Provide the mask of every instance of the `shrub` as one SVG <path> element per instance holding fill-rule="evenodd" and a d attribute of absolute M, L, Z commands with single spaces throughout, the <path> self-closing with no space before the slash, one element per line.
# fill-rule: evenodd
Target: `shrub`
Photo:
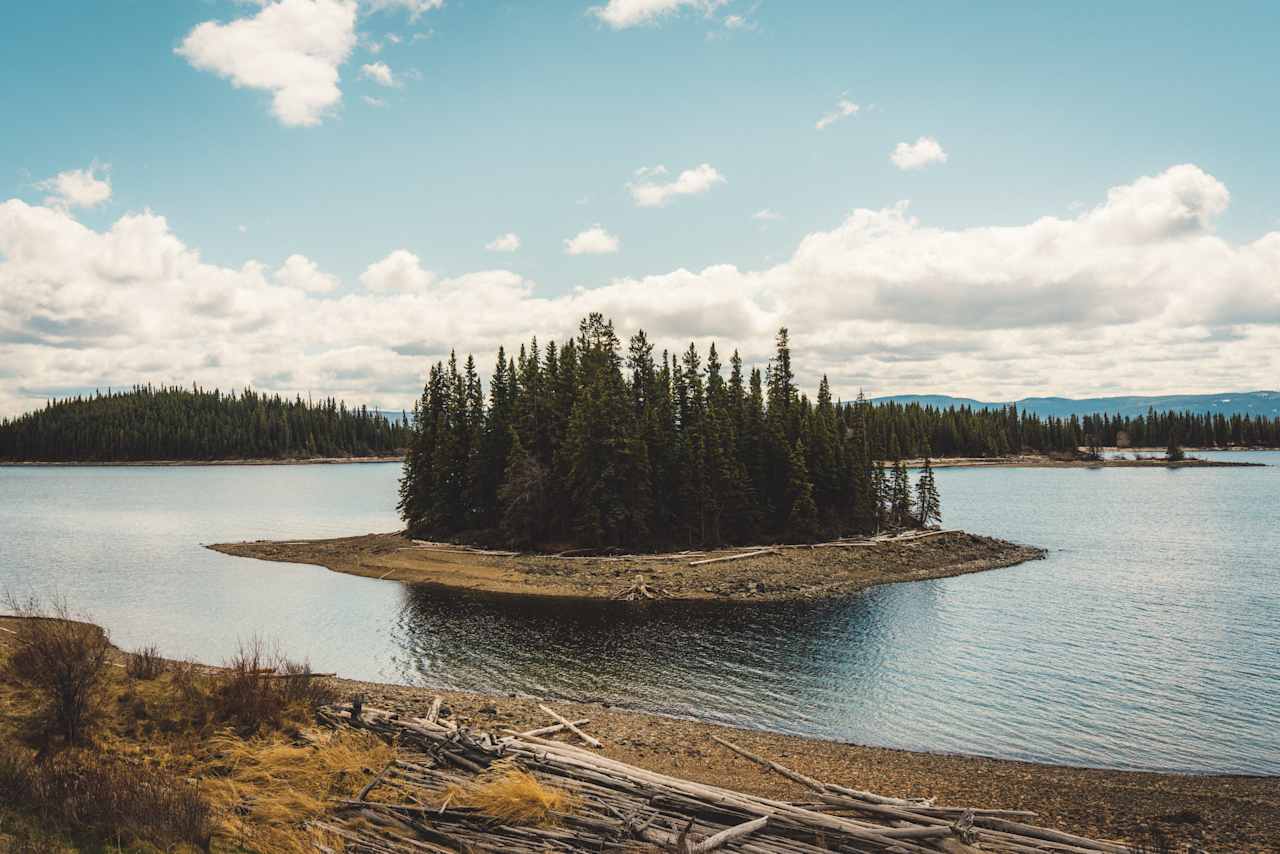
<path fill-rule="evenodd" d="M 126 671 L 131 678 L 147 681 L 155 679 L 167 669 L 167 663 L 160 655 L 158 648 L 152 644 L 134 650 L 130 655 L 126 663 Z"/>
<path fill-rule="evenodd" d="M 265 728 L 279 728 L 291 714 L 310 711 L 335 699 L 333 691 L 311 673 L 309 665 L 292 662 L 276 653 L 268 653 L 262 639 L 256 637 L 247 642 L 242 642 L 236 655 L 224 665 L 225 671 L 214 690 L 214 717 L 234 724 L 241 734 L 254 734 Z"/>
<path fill-rule="evenodd" d="M 12 748 L 0 747 L 0 802 L 33 813 L 43 827 L 59 827 L 104 840 L 131 839 L 166 847 L 186 842 L 207 849 L 213 830 L 211 806 L 194 785 L 158 770 L 130 764 L 93 752 L 69 751 L 45 762 L 37 762 Z"/>
<path fill-rule="evenodd" d="M 10 675 L 20 683 L 35 690 L 41 697 L 42 704 L 34 719 L 47 735 L 58 733 L 70 744 L 80 743 L 101 709 L 102 689 L 111 647 L 107 634 L 100 627 L 75 620 L 64 600 L 56 599 L 46 608 L 38 599 L 19 601 L 10 597 L 8 603 L 14 614 L 23 619 L 18 628 L 17 647 L 6 664 Z"/>

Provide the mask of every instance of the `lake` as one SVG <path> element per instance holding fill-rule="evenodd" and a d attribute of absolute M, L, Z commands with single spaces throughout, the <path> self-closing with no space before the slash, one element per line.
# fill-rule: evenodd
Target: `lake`
<path fill-rule="evenodd" d="M 874 745 L 1117 768 L 1280 774 L 1280 468 L 1147 470 L 958 468 L 937 470 L 946 525 L 1047 547 L 1049 559 L 975 575 L 875 588 L 848 599 L 814 604 L 624 603 L 534 600 L 458 592 L 341 575 L 316 567 L 257 562 L 212 553 L 199 544 L 244 539 L 299 539 L 395 530 L 396 464 L 313 466 L 0 468 L 0 590 L 64 595 L 127 648 L 155 642 L 166 655 L 218 663 L 233 654 L 239 640 L 259 633 L 320 670 L 362 679 L 600 700 L 632 708 Z M 1280 466 L 1280 452 L 1221 455 Z"/>

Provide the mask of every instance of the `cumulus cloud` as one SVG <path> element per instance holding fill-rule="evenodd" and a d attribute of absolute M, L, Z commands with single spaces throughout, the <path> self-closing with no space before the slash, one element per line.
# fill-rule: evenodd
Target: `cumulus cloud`
<path fill-rule="evenodd" d="M 363 102 L 369 106 L 376 108 L 381 108 L 386 106 L 386 101 L 383 99 L 375 96 L 363 95 L 361 98 Z"/>
<path fill-rule="evenodd" d="M 422 268 L 420 260 L 416 255 L 406 250 L 400 249 L 392 252 L 385 258 L 369 266 L 360 277 L 361 284 L 370 291 L 379 292 L 409 292 L 420 291 L 428 287 L 436 279 L 434 274 Z"/>
<path fill-rule="evenodd" d="M 948 155 L 937 140 L 932 137 L 921 136 L 915 143 L 899 142 L 890 156 L 890 160 L 901 170 L 906 171 L 919 169 L 934 163 L 946 163 Z"/>
<path fill-rule="evenodd" d="M 940 228 L 917 220 L 906 205 L 853 211 L 833 228 L 808 234 L 783 263 L 754 270 L 726 264 L 609 282 L 553 296 L 513 271 L 493 270 L 436 278 L 403 248 L 368 266 L 355 292 L 333 291 L 334 281 L 303 256 L 291 256 L 275 271 L 253 260 L 235 268 L 207 263 L 155 212 L 129 213 L 104 230 L 89 229 L 64 209 L 11 199 L 0 204 L 0 413 L 10 414 L 39 405 L 47 392 L 145 381 L 300 392 L 407 407 L 420 389 L 426 362 L 457 348 L 488 360 L 499 344 L 512 345 L 532 334 L 561 341 L 588 310 L 612 316 L 624 335 L 642 326 L 659 347 L 680 348 L 690 340 L 740 349 L 747 363 L 762 364 L 781 324 L 792 329 L 797 374 L 808 389 L 826 372 L 837 394 L 937 390 L 1003 400 L 1031 393 L 1089 394 L 1105 383 L 1120 394 L 1274 386 L 1280 354 L 1280 231 L 1246 243 L 1228 242 L 1213 229 L 1231 201 L 1224 184 L 1191 164 L 1116 186 L 1080 213 L 1000 227 Z M 600 247 L 617 241 L 598 225 L 565 243 Z"/>
<path fill-rule="evenodd" d="M 847 99 L 842 99 L 837 102 L 835 109 L 821 116 L 814 126 L 818 130 L 822 130 L 833 124 L 843 118 L 856 115 L 860 109 L 859 105 Z"/>
<path fill-rule="evenodd" d="M 727 4 L 731 0 L 610 0 L 605 5 L 592 7 L 587 11 L 612 28 L 622 29 L 655 22 L 659 19 L 684 10 L 690 10 L 709 15 L 718 8 Z"/>
<path fill-rule="evenodd" d="M 88 168 L 64 171 L 35 185 L 38 189 L 51 193 L 45 199 L 45 204 L 56 208 L 92 208 L 104 203 L 111 197 L 112 190 L 109 175 L 98 176 L 98 170 L 105 171 L 109 168 L 95 163 Z"/>
<path fill-rule="evenodd" d="M 339 67 L 347 60 L 356 42 L 355 30 L 357 6 L 355 0 L 268 0 L 256 14 L 226 22 L 208 21 L 197 25 L 175 51 L 197 69 L 209 71 L 230 80 L 233 86 L 269 91 L 272 96 L 272 113 L 286 126 L 312 126 L 320 123 L 341 102 Z"/>
<path fill-rule="evenodd" d="M 488 243 L 485 247 L 488 251 L 497 252 L 506 252 L 508 253 L 517 251 L 521 245 L 521 240 L 517 234 L 509 232 L 501 235 Z"/>
<path fill-rule="evenodd" d="M 637 177 L 642 180 L 626 184 L 634 202 L 640 207 L 657 207 L 665 205 L 671 198 L 687 195 L 699 195 L 707 192 L 717 184 L 722 183 L 726 180 L 714 167 L 706 162 L 696 167 L 682 171 L 672 182 L 660 183 L 649 179 L 666 174 L 666 168 L 662 166 L 643 168 L 637 171 Z"/>
<path fill-rule="evenodd" d="M 753 214 L 752 219 L 759 221 L 775 221 L 783 219 L 782 215 L 768 208 L 763 208 Z"/>
<path fill-rule="evenodd" d="M 616 253 L 620 248 L 620 242 L 619 238 L 611 234 L 598 224 L 564 240 L 565 253 L 569 255 L 600 254 L 607 254 Z"/>
<path fill-rule="evenodd" d="M 391 69 L 387 64 L 379 62 L 362 65 L 360 73 L 362 77 L 371 80 L 379 85 L 386 87 L 392 87 L 397 85 L 397 81 Z"/>
<path fill-rule="evenodd" d="M 278 284 L 310 293 L 327 293 L 336 290 L 339 285 L 338 277 L 322 272 L 316 263 L 300 254 L 293 254 L 288 257 L 283 264 L 274 274 L 274 279 Z"/>

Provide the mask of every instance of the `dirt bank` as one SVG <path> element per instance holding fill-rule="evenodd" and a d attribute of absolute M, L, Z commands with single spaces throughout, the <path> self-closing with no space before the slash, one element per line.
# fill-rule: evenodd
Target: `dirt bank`
<path fill-rule="evenodd" d="M 642 555 L 596 558 L 488 554 L 455 547 L 420 544 L 399 534 L 380 534 L 325 540 L 280 542 L 264 541 L 217 544 L 208 548 L 230 555 L 274 561 L 320 565 L 339 572 L 396 581 L 430 583 L 488 592 L 555 597 L 616 598 L 635 585 L 637 576 L 661 599 L 772 601 L 842 596 L 879 584 L 940 578 L 1010 566 L 1045 556 L 1044 550 L 956 531 L 906 541 L 842 547 L 788 547 L 731 562 L 714 560 L 758 551 L 750 548 L 672 555 Z"/>

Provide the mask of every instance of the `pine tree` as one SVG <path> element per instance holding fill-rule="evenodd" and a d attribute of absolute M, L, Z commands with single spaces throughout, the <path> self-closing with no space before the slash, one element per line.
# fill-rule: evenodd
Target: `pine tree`
<path fill-rule="evenodd" d="M 788 509 L 786 523 L 786 532 L 788 537 L 799 542 L 810 541 L 816 538 L 820 532 L 818 509 L 814 500 L 813 487 L 805 461 L 805 449 L 801 440 L 797 440 L 790 455 L 789 464 L 789 478 L 786 493 Z"/>
<path fill-rule="evenodd" d="M 941 515 L 940 498 L 936 487 L 936 483 L 930 459 L 926 457 L 923 468 L 916 485 L 916 513 L 919 526 L 925 528 L 941 523 Z"/>
<path fill-rule="evenodd" d="M 896 460 L 893 465 L 890 487 L 890 516 L 892 524 L 896 529 L 906 527 L 914 521 L 913 504 L 909 479 L 905 465 L 901 460 Z"/>

